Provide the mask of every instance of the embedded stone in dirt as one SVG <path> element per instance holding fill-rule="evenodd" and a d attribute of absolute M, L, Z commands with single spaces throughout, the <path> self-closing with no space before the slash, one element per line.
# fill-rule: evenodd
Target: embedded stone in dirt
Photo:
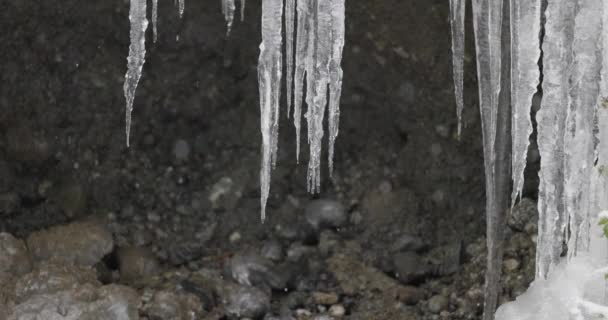
<path fill-rule="evenodd" d="M 326 199 L 322 199 L 316 200 L 310 202 L 305 211 L 305 218 L 308 223 L 315 231 L 323 228 L 340 227 L 344 226 L 347 221 L 347 215 L 345 207 L 338 201 Z"/>
<path fill-rule="evenodd" d="M 87 221 L 83 222 L 76 222 L 66 225 L 53 227 L 46 230 L 35 232 L 28 237 L 27 241 L 27 245 L 34 259 L 40 261 L 44 261 L 48 260 L 60 263 L 73 264 L 81 266 L 92 266 L 101 260 L 102 257 L 111 252 L 114 245 L 112 234 L 99 222 L 95 221 Z"/>

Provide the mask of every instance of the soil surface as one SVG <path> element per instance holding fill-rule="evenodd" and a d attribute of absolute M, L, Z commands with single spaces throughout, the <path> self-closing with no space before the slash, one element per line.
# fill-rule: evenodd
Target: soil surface
<path fill-rule="evenodd" d="M 149 27 L 146 62 L 135 100 L 130 149 L 125 146 L 123 85 L 129 41 L 128 1 L 0 1 L 0 220 L 0 230 L 23 240 L 35 275 L 54 254 L 79 267 L 94 267 L 100 284 L 120 283 L 138 292 L 119 293 L 130 300 L 152 296 L 136 313 L 150 319 L 189 319 L 191 313 L 202 319 L 262 318 L 269 319 L 476 319 L 480 317 L 485 258 L 483 165 L 472 39 L 467 41 L 464 126 L 462 138 L 456 138 L 457 123 L 451 75 L 448 3 L 443 0 L 415 0 L 349 1 L 347 9 L 341 125 L 336 147 L 334 179 L 330 181 L 324 168 L 321 195 L 309 195 L 306 191 L 307 148 L 304 137 L 299 165 L 295 153 L 295 130 L 284 112 L 281 117 L 279 157 L 273 176 L 266 223 L 260 223 L 259 174 L 261 140 L 256 66 L 260 39 L 260 2 L 248 1 L 244 21 L 237 21 L 228 37 L 219 1 L 187 1 L 184 16 L 180 19 L 173 1 L 159 1 L 158 41 L 153 43 Z M 526 288 L 534 273 L 535 209 L 532 200 L 510 218 L 506 255 L 503 300 L 509 300 Z M 87 232 L 71 232 L 78 241 L 61 235 L 76 223 L 93 224 L 112 235 L 97 248 Z M 194 286 L 172 314 L 161 306 L 183 292 L 184 282 Z M 28 300 L 9 291 L 0 297 L 16 309 Z M 0 269 L 0 280 L 15 281 L 27 272 Z M 257 306 L 256 312 L 235 311 L 233 299 Z M 532 177 L 524 195 L 534 199 L 534 181 Z M 99 297 L 111 296 L 117 290 L 100 287 Z M 77 263 L 84 255 L 88 262 L 83 266 Z M 158 283 L 180 283 L 177 287 Z"/>

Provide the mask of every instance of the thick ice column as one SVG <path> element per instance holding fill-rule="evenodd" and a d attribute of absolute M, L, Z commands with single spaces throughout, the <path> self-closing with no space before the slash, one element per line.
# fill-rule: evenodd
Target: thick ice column
<path fill-rule="evenodd" d="M 129 55 L 127 59 L 128 63 L 128 69 L 125 77 L 125 81 L 123 87 L 126 100 L 126 140 L 127 146 L 131 145 L 129 141 L 131 121 L 131 115 L 133 108 L 133 103 L 137 86 L 141 76 L 143 67 L 145 60 L 145 34 L 148 24 L 146 16 L 146 0 L 131 0 L 129 16 L 130 24 L 130 40 Z"/>
<path fill-rule="evenodd" d="M 565 215 L 564 190 L 564 144 L 565 122 L 570 97 L 568 93 L 569 87 L 569 74 L 572 63 L 572 48 L 574 28 L 575 1 L 548 0 L 546 11 L 545 33 L 542 46 L 543 54 L 543 96 L 541 107 L 536 116 L 538 135 L 537 139 L 541 160 L 541 169 L 539 173 L 539 193 L 538 206 L 539 216 L 536 261 L 536 278 L 545 278 L 550 271 L 558 262 L 563 249 L 562 245 L 568 222 Z"/>
<path fill-rule="evenodd" d="M 512 122 L 512 177 L 513 181 L 512 200 L 512 206 L 522 192 L 524 181 L 524 172 L 530 136 L 533 130 L 530 115 L 532 98 L 536 91 L 539 83 L 540 71 L 538 65 L 540 53 L 541 0 L 510 0 L 511 18 L 511 55 L 512 59 L 511 78 Z"/>
<path fill-rule="evenodd" d="M 461 137 L 462 125 L 462 113 L 464 104 L 463 97 L 464 64 L 465 44 L 465 21 L 466 1 L 462 0 L 450 0 L 450 20 L 452 43 L 452 58 L 453 76 L 456 104 L 457 108 L 458 128 L 458 137 Z"/>
<path fill-rule="evenodd" d="M 572 50 L 573 60 L 571 72 L 569 95 L 564 141 L 565 157 L 564 183 L 566 212 L 569 218 L 569 230 L 568 253 L 570 258 L 580 252 L 586 252 L 589 248 L 589 231 L 591 214 L 595 219 L 596 213 L 591 213 L 590 200 L 591 189 L 590 181 L 595 159 L 594 123 L 599 90 L 601 49 L 600 45 L 602 4 L 604 0 L 577 0 L 576 13 Z"/>
<path fill-rule="evenodd" d="M 282 0 L 263 0 L 262 5 L 262 42 L 260 46 L 260 53 L 258 65 L 258 75 L 260 99 L 261 128 L 262 138 L 262 166 L 260 174 L 261 196 L 261 216 L 263 222 L 265 219 L 265 211 L 270 187 L 271 171 L 276 161 L 278 136 L 278 118 L 281 83 L 282 63 L 282 22 L 283 4 Z"/>

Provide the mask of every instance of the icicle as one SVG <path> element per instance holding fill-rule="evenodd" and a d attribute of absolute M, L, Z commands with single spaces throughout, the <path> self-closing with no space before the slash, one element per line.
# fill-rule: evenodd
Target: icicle
<path fill-rule="evenodd" d="M 511 79 L 512 119 L 512 173 L 513 185 L 511 205 L 515 204 L 517 197 L 521 195 L 524 182 L 524 172 L 530 136 L 533 130 L 530 113 L 532 98 L 537 89 L 540 73 L 538 66 L 538 61 L 540 57 L 541 0 L 511 0 L 511 54 L 512 58 Z"/>
<path fill-rule="evenodd" d="M 245 17 L 245 10 L 246 4 L 246 0 L 241 0 L 240 15 L 241 22 L 242 21 L 244 21 Z"/>
<path fill-rule="evenodd" d="M 261 127 L 262 137 L 262 166 L 260 174 L 261 194 L 261 220 L 265 221 L 265 211 L 269 193 L 271 172 L 273 165 L 276 161 L 277 144 L 278 136 L 278 117 L 282 63 L 281 44 L 282 46 L 282 15 L 283 7 L 282 0 L 263 0 L 262 5 L 262 42 L 260 46 L 260 54 L 258 66 L 258 74 L 260 97 Z"/>
<path fill-rule="evenodd" d="M 152 14 L 153 34 L 153 40 L 155 44 L 157 40 L 157 22 L 158 16 L 157 18 L 158 12 L 158 0 L 152 0 Z"/>
<path fill-rule="evenodd" d="M 185 7 L 185 0 L 179 0 L 179 14 L 181 19 L 183 16 L 184 11 Z"/>
<path fill-rule="evenodd" d="M 564 136 L 566 113 L 569 104 L 568 85 L 569 79 L 568 74 L 571 69 L 574 16 L 575 1 L 549 0 L 545 13 L 546 18 L 545 29 L 545 34 L 542 45 L 543 57 L 543 97 L 540 109 L 537 114 L 538 145 L 541 158 L 541 169 L 539 173 L 539 198 L 538 203 L 539 219 L 536 258 L 536 279 L 545 278 L 552 268 L 558 264 L 562 249 L 562 245 L 567 227 L 567 219 L 564 214 L 563 188 L 564 172 Z"/>
<path fill-rule="evenodd" d="M 285 5 L 285 25 L 286 47 L 286 87 L 287 109 L 287 117 L 289 117 L 291 112 L 291 107 L 293 99 L 292 95 L 293 91 L 294 61 L 294 34 L 296 10 L 296 0 L 286 0 Z"/>
<path fill-rule="evenodd" d="M 501 222 L 503 213 L 497 202 L 496 175 L 495 169 L 496 159 L 496 146 L 497 118 L 501 85 L 501 58 L 502 52 L 501 37 L 503 10 L 503 0 L 488 1 L 484 0 L 473 0 L 473 19 L 475 35 L 475 42 L 477 57 L 477 66 L 479 90 L 479 98 L 482 127 L 486 189 L 486 207 L 487 241 L 488 250 L 485 291 L 484 319 L 492 319 L 498 297 L 498 289 L 502 257 L 501 252 L 502 238 L 500 233 L 502 229 Z"/>
<path fill-rule="evenodd" d="M 233 25 L 235 8 L 235 0 L 222 0 L 222 12 L 224 16 L 225 20 L 227 24 L 227 34 L 229 34 Z"/>
<path fill-rule="evenodd" d="M 589 248 L 590 206 L 589 198 L 591 191 L 590 186 L 591 174 L 595 159 L 594 148 L 594 129 L 595 107 L 598 100 L 600 72 L 601 67 L 599 59 L 600 51 L 599 47 L 601 30 L 601 14 L 602 0 L 578 0 L 576 8 L 577 12 L 574 24 L 573 59 L 569 92 L 570 96 L 566 123 L 564 143 L 565 154 L 564 187 L 566 212 L 569 218 L 569 226 L 568 257 L 574 257 L 579 252 L 586 252 Z"/>
<path fill-rule="evenodd" d="M 145 33 L 147 28 L 148 22 L 146 18 L 146 0 L 131 0 L 129 16 L 131 26 L 130 35 L 130 39 L 131 43 L 129 48 L 128 65 L 128 70 L 125 76 L 125 80 L 123 88 L 126 101 L 126 140 L 127 148 L 130 144 L 129 137 L 130 136 L 131 116 L 136 89 L 142 73 L 142 69 L 145 61 Z"/>
<path fill-rule="evenodd" d="M 308 138 L 310 153 L 308 169 L 308 190 L 312 193 L 320 192 L 322 138 L 324 134 L 323 121 L 326 109 L 327 101 L 327 90 L 329 82 L 329 67 L 332 49 L 331 36 L 330 31 L 332 27 L 331 10 L 331 1 L 320 0 L 316 0 L 316 8 L 313 14 L 314 25 L 312 38 L 314 42 L 310 49 L 312 48 L 312 67 L 307 74 L 308 89 L 306 99 L 308 108 L 306 115 L 308 127 Z"/>
<path fill-rule="evenodd" d="M 458 136 L 460 139 L 462 128 L 462 113 L 464 104 L 463 99 L 463 86 L 465 43 L 465 6 L 466 2 L 463 0 L 450 0 L 450 19 L 452 42 L 452 54 L 453 76 L 455 95 L 457 108 L 458 128 Z"/>
<path fill-rule="evenodd" d="M 303 100 L 304 88 L 304 79 L 307 71 L 307 67 L 310 63 L 309 52 L 311 27 L 312 27 L 311 9 L 313 0 L 297 0 L 297 31 L 295 60 L 294 87 L 294 124 L 296 131 L 296 153 L 297 161 L 299 162 L 300 147 L 301 139 L 301 108 Z"/>
<path fill-rule="evenodd" d="M 328 115 L 329 131 L 329 150 L 328 154 L 329 170 L 330 177 L 333 177 L 333 169 L 334 147 L 339 130 L 340 103 L 343 73 L 341 66 L 342 55 L 345 39 L 345 29 L 344 25 L 345 15 L 345 4 L 344 0 L 333 0 L 331 10 L 332 18 L 332 37 L 331 41 L 332 45 L 332 55 L 330 65 L 330 81 L 329 85 L 330 91 L 330 95 Z"/>

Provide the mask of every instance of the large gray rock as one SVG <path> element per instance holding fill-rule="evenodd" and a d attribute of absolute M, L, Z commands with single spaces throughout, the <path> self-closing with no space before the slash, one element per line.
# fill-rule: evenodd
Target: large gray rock
<path fill-rule="evenodd" d="M 95 277 L 95 273 L 91 268 L 43 263 L 17 281 L 14 287 L 14 303 L 11 304 L 7 319 L 12 320 L 44 319 L 49 320 L 134 320 L 138 319 L 139 296 L 134 290 L 124 286 L 110 285 L 101 287 Z"/>
<path fill-rule="evenodd" d="M 102 257 L 112 251 L 114 244 L 112 235 L 100 222 L 94 221 L 86 221 L 84 222 L 75 222 L 67 225 L 54 227 L 31 234 L 27 240 L 27 245 L 34 259 L 40 261 L 54 261 L 59 263 L 72 264 L 83 266 L 92 266 L 101 260 Z"/>
<path fill-rule="evenodd" d="M 16 277 L 20 276 L 31 271 L 31 261 L 26 247 L 24 241 L 16 238 L 8 233 L 0 233 L 0 273 L 6 273 Z M 2 283 L 0 279 L 0 284 Z"/>
<path fill-rule="evenodd" d="M 348 219 L 345 207 L 338 201 L 326 199 L 318 199 L 310 202 L 305 211 L 305 217 L 306 221 L 315 231 L 323 228 L 340 227 L 344 226 Z"/>

